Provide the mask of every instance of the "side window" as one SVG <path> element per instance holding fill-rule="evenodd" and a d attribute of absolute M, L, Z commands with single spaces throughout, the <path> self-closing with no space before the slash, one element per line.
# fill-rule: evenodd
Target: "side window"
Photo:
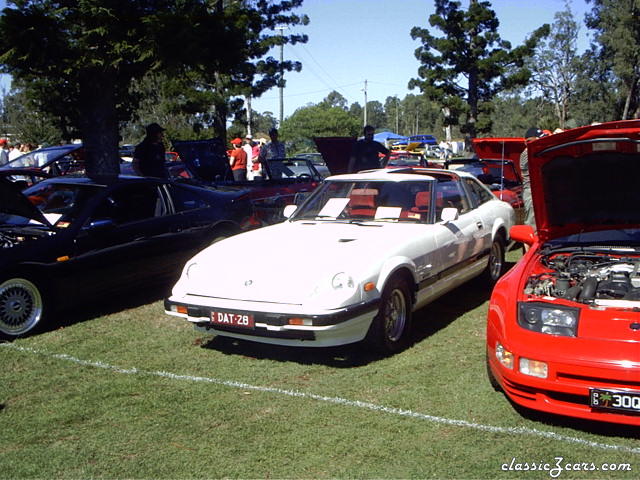
<path fill-rule="evenodd" d="M 116 189 L 111 192 L 96 209 L 91 220 L 109 219 L 113 220 L 115 224 L 121 224 L 143 220 L 164 215 L 166 210 L 163 200 L 159 194 L 157 186 L 148 184 L 146 185 L 127 185 Z"/>
<path fill-rule="evenodd" d="M 202 199 L 198 194 L 187 188 L 179 185 L 168 185 L 168 187 L 174 206 L 176 212 L 180 212 L 185 211 L 208 207 L 210 205 Z"/>
<path fill-rule="evenodd" d="M 461 189 L 461 185 L 458 181 L 452 180 L 447 180 L 443 181 L 438 181 L 436 188 L 436 218 L 439 219 L 443 208 L 457 208 L 461 214 L 467 212 L 469 209 L 469 204 L 465 192 Z"/>
<path fill-rule="evenodd" d="M 479 205 L 493 199 L 494 195 L 490 192 L 478 182 L 473 179 L 468 178 L 464 180 L 465 182 L 471 198 L 474 205 Z"/>

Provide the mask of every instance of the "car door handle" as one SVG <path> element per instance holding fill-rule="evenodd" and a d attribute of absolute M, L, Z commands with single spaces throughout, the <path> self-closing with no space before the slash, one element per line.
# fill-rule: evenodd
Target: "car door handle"
<path fill-rule="evenodd" d="M 483 223 L 480 221 L 476 222 L 476 224 L 478 229 L 482 229 L 483 227 Z"/>

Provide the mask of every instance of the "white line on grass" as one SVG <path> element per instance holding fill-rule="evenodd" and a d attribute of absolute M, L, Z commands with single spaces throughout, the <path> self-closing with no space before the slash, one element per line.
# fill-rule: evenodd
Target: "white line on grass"
<path fill-rule="evenodd" d="M 579 438 L 531 428 L 519 427 L 504 427 L 494 426 L 430 415 L 412 411 L 337 397 L 331 397 L 292 390 L 287 390 L 278 388 L 257 386 L 240 382 L 224 380 L 213 378 L 178 374 L 162 371 L 150 371 L 133 368 L 127 369 L 97 361 L 82 360 L 67 354 L 54 354 L 8 343 L 0 343 L 0 347 L 8 348 L 25 353 L 29 353 L 70 362 L 80 365 L 104 369 L 123 374 L 154 376 L 177 380 L 208 383 L 230 387 L 309 399 L 385 413 L 424 420 L 434 423 L 463 427 L 493 433 L 512 435 L 534 436 L 547 438 L 563 442 L 579 444 L 600 449 L 640 454 L 640 448 L 636 448 L 590 441 Z"/>

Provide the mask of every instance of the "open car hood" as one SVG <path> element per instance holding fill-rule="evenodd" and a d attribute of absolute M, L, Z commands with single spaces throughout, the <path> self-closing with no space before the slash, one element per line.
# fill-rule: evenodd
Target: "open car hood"
<path fill-rule="evenodd" d="M 533 202 L 538 234 L 542 241 L 577 233 L 598 230 L 640 227 L 640 189 L 637 182 L 640 177 L 640 120 L 627 120 L 582 127 L 532 141 L 527 145 Z"/>
<path fill-rule="evenodd" d="M 41 211 L 36 208 L 20 190 L 20 188 L 5 178 L 0 177 L 0 212 L 13 215 L 17 215 L 37 221 L 51 227 L 51 223 L 46 219 Z"/>
<path fill-rule="evenodd" d="M 356 140 L 356 137 L 314 137 L 313 139 L 329 170 L 332 175 L 347 173 L 349 160 Z"/>
<path fill-rule="evenodd" d="M 520 137 L 507 137 L 501 138 L 495 137 L 493 138 L 476 138 L 472 139 L 473 150 L 477 154 L 478 158 L 495 159 L 508 159 L 513 162 L 519 175 L 521 175 L 519 163 L 520 154 L 524 150 L 525 146 L 524 138 Z"/>

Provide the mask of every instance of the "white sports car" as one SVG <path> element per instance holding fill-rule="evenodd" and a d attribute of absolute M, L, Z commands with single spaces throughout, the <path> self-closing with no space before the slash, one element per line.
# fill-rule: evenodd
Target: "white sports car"
<path fill-rule="evenodd" d="M 284 215 L 290 217 L 282 223 L 238 235 L 213 244 L 188 261 L 165 306 L 166 313 L 184 318 L 201 330 L 230 337 L 282 345 L 331 346 L 351 343 L 367 339 L 379 351 L 390 353 L 400 350 L 408 343 L 412 312 L 484 271 L 490 286 L 502 275 L 509 230 L 514 221 L 514 212 L 510 205 L 499 200 L 472 175 L 460 172 L 422 168 L 395 168 L 329 177 L 299 208 L 288 206 Z"/>

